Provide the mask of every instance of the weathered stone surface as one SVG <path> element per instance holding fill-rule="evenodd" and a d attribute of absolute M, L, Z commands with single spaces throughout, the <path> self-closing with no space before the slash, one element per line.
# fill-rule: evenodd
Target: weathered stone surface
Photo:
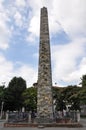
<path fill-rule="evenodd" d="M 37 117 L 40 123 L 41 122 L 45 122 L 45 121 L 49 123 L 49 121 L 50 123 L 52 119 L 53 121 L 53 108 L 52 91 L 52 78 L 51 67 L 51 63 L 50 46 L 49 32 L 48 21 L 48 17 L 47 8 L 43 7 L 41 10 L 41 14 L 40 31 L 40 37 L 39 54 L 39 61 L 38 78 L 38 92 L 37 107 L 37 111 L 38 117 Z"/>

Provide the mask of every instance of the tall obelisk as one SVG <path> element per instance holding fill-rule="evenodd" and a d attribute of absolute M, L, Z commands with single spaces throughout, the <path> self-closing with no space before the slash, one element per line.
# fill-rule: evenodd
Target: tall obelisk
<path fill-rule="evenodd" d="M 41 8 L 40 23 L 40 36 L 39 53 L 39 60 L 38 77 L 38 84 L 37 97 L 38 95 L 37 100 L 37 113 L 38 117 L 37 115 L 38 121 L 40 123 L 48 123 L 52 122 L 53 118 L 53 107 L 52 90 L 52 80 L 51 65 L 51 61 L 50 44 L 49 32 L 48 19 L 48 14 L 47 9 L 48 8 L 45 7 Z"/>

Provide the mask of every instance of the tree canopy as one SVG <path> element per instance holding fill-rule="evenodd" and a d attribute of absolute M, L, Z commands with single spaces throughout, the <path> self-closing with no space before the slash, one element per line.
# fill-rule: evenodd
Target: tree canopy
<path fill-rule="evenodd" d="M 27 88 L 23 94 L 25 107 L 26 107 L 26 110 L 31 111 L 32 110 L 36 110 L 37 106 L 37 89 L 33 87 L 29 87 L 31 88 Z"/>
<path fill-rule="evenodd" d="M 1 107 L 2 102 L 4 102 L 4 108 L 5 112 L 7 110 L 13 111 L 14 110 L 21 110 L 22 107 L 25 107 L 27 111 L 30 111 L 34 109 L 36 110 L 37 106 L 37 88 L 33 87 L 32 87 L 27 88 L 26 86 L 26 82 L 23 78 L 19 77 L 16 77 L 12 78 L 8 85 L 9 86 L 5 88 L 5 86 L 0 86 L 0 109 Z M 76 86 L 77 85 L 72 86 L 72 85 L 65 87 L 52 87 L 53 93 L 54 104 L 56 108 L 54 109 L 59 110 L 61 110 L 62 111 L 67 108 L 67 105 L 71 105 L 70 110 L 80 110 L 80 105 L 85 105 L 86 103 L 86 75 L 83 75 L 81 81 L 82 87 Z"/>
<path fill-rule="evenodd" d="M 81 83 L 79 83 L 83 86 L 81 87 L 85 87 L 86 89 L 86 75 L 83 75 L 81 79 Z"/>
<path fill-rule="evenodd" d="M 4 109 L 13 110 L 20 110 L 23 106 L 23 102 L 24 100 L 22 94 L 26 89 L 26 82 L 23 78 L 19 77 L 14 77 L 9 83 L 8 87 L 4 89 L 6 90 L 5 91 L 4 94 L 5 92 L 4 101 L 5 99 Z"/>

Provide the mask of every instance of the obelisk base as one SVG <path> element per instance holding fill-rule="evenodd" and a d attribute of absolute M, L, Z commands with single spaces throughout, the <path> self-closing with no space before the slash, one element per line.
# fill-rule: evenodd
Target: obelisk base
<path fill-rule="evenodd" d="M 39 124 L 44 124 L 49 123 L 47 124 L 51 123 L 54 123 L 54 119 L 53 118 L 43 117 L 36 117 L 36 122 Z"/>

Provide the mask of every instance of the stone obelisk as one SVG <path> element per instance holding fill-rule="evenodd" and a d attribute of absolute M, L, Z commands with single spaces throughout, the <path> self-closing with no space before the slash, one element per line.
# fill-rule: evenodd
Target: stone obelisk
<path fill-rule="evenodd" d="M 41 7 L 40 23 L 40 36 L 39 53 L 39 60 L 38 77 L 38 82 L 37 99 L 37 113 L 38 117 L 37 115 L 38 121 L 40 123 L 49 123 L 53 121 L 53 107 L 52 90 L 52 80 L 51 65 L 51 61 L 50 44 L 49 32 L 48 19 L 48 14 L 47 9 L 48 8 L 44 7 L 42 9 Z"/>

